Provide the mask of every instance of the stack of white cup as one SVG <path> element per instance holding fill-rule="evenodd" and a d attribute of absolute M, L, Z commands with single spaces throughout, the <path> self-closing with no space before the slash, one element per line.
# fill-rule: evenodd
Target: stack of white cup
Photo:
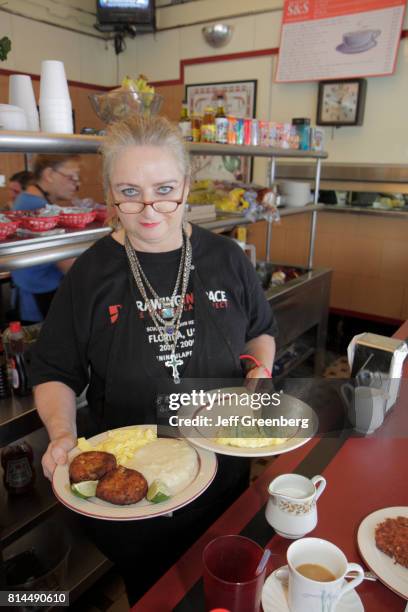
<path fill-rule="evenodd" d="M 27 121 L 27 125 L 26 129 L 29 131 L 39 131 L 39 118 L 32 84 L 31 77 L 27 75 L 11 75 L 9 81 L 9 103 L 22 109 L 25 113 Z"/>
<path fill-rule="evenodd" d="M 63 62 L 51 60 L 46 60 L 42 62 L 40 87 L 40 112 L 41 130 L 45 132 L 66 133 L 73 133 L 72 106 Z"/>

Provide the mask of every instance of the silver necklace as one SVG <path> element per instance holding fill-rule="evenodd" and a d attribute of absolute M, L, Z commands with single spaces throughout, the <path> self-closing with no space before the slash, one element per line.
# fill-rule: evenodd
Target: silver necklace
<path fill-rule="evenodd" d="M 192 254 L 192 248 L 189 238 L 183 228 L 183 244 L 180 264 L 176 282 L 172 296 L 173 303 L 181 280 L 180 300 L 175 309 L 172 318 L 169 320 L 159 315 L 155 310 L 147 294 L 143 281 L 145 282 L 148 289 L 156 299 L 162 301 L 152 287 L 143 271 L 137 255 L 126 235 L 125 240 L 125 248 L 130 268 L 137 287 L 145 303 L 151 318 L 159 334 L 163 334 L 166 342 L 172 341 L 171 355 L 169 360 L 165 362 L 165 366 L 172 369 L 172 376 L 175 384 L 180 384 L 180 376 L 177 368 L 184 363 L 176 357 L 176 348 L 178 336 L 184 305 L 185 297 L 187 292 L 191 268 Z"/>

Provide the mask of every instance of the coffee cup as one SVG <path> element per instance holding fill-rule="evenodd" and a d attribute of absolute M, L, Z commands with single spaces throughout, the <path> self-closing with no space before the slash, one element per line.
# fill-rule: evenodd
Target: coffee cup
<path fill-rule="evenodd" d="M 357 48 L 362 47 L 371 43 L 375 41 L 381 33 L 381 30 L 365 29 L 367 30 L 362 30 L 350 32 L 343 34 L 343 40 L 346 45 L 351 48 Z"/>
<path fill-rule="evenodd" d="M 367 434 L 371 434 L 383 424 L 385 414 L 388 396 L 383 390 L 375 387 L 360 386 L 354 387 L 349 383 L 344 383 L 341 388 L 341 393 L 347 408 L 348 419 L 353 427 L 358 433 Z"/>
<path fill-rule="evenodd" d="M 334 612 L 337 604 L 344 594 L 358 586 L 364 580 L 364 570 L 360 565 L 348 562 L 343 552 L 335 545 L 329 541 L 317 538 L 304 538 L 291 544 L 287 551 L 287 565 L 279 569 L 275 574 L 278 580 L 288 583 L 288 602 L 290 612 L 329 612 Z M 358 575 L 347 583 L 345 576 L 350 572 L 354 572 Z"/>

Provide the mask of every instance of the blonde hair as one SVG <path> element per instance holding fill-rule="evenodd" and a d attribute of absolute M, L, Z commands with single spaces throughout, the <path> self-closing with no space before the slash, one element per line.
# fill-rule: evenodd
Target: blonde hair
<path fill-rule="evenodd" d="M 190 177 L 190 158 L 181 134 L 177 126 L 164 117 L 160 116 L 147 117 L 138 115 L 134 115 L 128 118 L 113 123 L 108 129 L 101 150 L 103 162 L 103 180 L 106 199 L 108 203 L 109 213 L 108 218 L 110 222 L 114 216 L 110 199 L 110 177 L 114 161 L 125 148 L 135 146 L 156 146 L 161 148 L 165 147 L 172 153 L 184 176 Z"/>

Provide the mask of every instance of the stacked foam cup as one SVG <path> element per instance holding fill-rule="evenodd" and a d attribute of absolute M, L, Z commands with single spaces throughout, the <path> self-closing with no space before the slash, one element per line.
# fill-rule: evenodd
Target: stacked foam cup
<path fill-rule="evenodd" d="M 9 81 L 9 103 L 22 109 L 25 113 L 27 124 L 26 130 L 30 131 L 39 131 L 39 117 L 32 84 L 31 77 L 27 75 L 11 75 Z"/>
<path fill-rule="evenodd" d="M 63 62 L 52 60 L 46 60 L 42 62 L 40 88 L 40 113 L 41 129 L 43 132 L 66 133 L 73 133 L 73 129 L 72 106 Z"/>

